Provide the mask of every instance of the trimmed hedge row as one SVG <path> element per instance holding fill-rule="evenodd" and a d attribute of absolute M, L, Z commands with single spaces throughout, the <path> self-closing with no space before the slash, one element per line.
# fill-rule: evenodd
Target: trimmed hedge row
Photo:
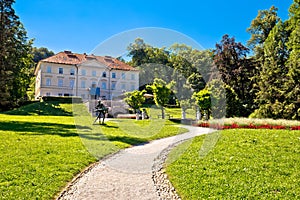
<path fill-rule="evenodd" d="M 81 103 L 83 102 L 81 97 L 58 97 L 48 96 L 44 96 L 43 95 L 42 100 L 46 102 L 54 101 L 62 103 Z"/>

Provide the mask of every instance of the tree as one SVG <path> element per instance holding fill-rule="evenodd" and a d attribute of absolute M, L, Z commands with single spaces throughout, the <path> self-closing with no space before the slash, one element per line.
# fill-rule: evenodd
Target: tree
<path fill-rule="evenodd" d="M 258 14 L 255 19 L 253 19 L 249 28 L 247 28 L 247 32 L 251 34 L 251 36 L 247 43 L 249 47 L 253 52 L 254 54 L 252 58 L 253 60 L 252 65 L 253 63 L 254 69 L 254 75 L 251 79 L 253 87 L 251 88 L 251 92 L 253 96 L 254 100 L 255 99 L 259 98 L 255 96 L 258 92 L 259 91 L 258 84 L 259 80 L 260 82 L 260 75 L 259 75 L 262 69 L 262 65 L 264 64 L 264 58 L 265 60 L 264 53 L 264 43 L 266 39 L 267 39 L 270 32 L 280 19 L 277 15 L 277 13 L 278 9 L 276 7 L 272 6 L 269 10 L 262 10 L 258 11 Z M 257 109 L 258 105 L 256 103 L 252 105 L 254 109 Z"/>
<path fill-rule="evenodd" d="M 283 22 L 279 21 L 273 29 L 272 29 L 264 43 L 264 60 L 263 64 L 259 73 L 259 78 L 258 85 L 259 89 L 256 101 L 258 102 L 259 108 L 253 116 L 269 118 L 286 118 L 285 114 L 286 100 L 286 94 L 284 86 L 287 81 L 286 75 L 288 71 L 288 69 L 285 64 L 288 56 L 288 51 L 286 45 L 287 40 L 287 36 Z"/>
<path fill-rule="evenodd" d="M 147 60 L 147 56 L 145 51 L 148 46 L 144 43 L 143 39 L 139 38 L 136 38 L 133 44 L 132 42 L 127 48 L 128 52 L 129 50 L 128 56 L 131 56 L 132 58 L 129 64 L 135 67 L 139 66 L 143 63 L 147 63 L 146 58 Z"/>
<path fill-rule="evenodd" d="M 286 107 L 286 113 L 291 119 L 295 119 L 300 120 L 300 0 L 294 0 L 293 4 L 290 6 L 289 13 L 290 16 L 287 22 L 287 27 L 286 29 L 289 33 L 289 37 L 287 43 L 288 48 L 290 53 L 288 59 L 286 63 L 288 70 L 287 76 L 288 80 L 285 85 L 286 85 L 286 96 L 288 103 Z"/>
<path fill-rule="evenodd" d="M 253 83 L 252 79 L 255 74 L 255 69 L 252 60 L 247 58 L 247 54 L 250 50 L 239 42 L 236 42 L 234 38 L 230 38 L 228 35 L 224 35 L 220 43 L 216 45 L 216 49 L 212 52 L 214 52 L 214 62 L 219 72 L 224 83 L 232 88 L 237 95 L 239 99 L 240 104 L 235 106 L 237 110 L 238 108 L 240 114 L 245 117 L 249 115 L 253 111 L 254 99 L 254 94 L 250 92 L 253 87 Z"/>
<path fill-rule="evenodd" d="M 154 101 L 156 105 L 160 107 L 162 114 L 162 119 L 164 119 L 165 118 L 164 107 L 169 101 L 169 98 L 171 94 L 171 87 L 173 83 L 171 84 L 166 84 L 166 82 L 161 79 L 155 78 L 153 84 L 151 85 L 147 85 L 147 89 L 151 90 L 153 93 L 154 97 Z"/>
<path fill-rule="evenodd" d="M 144 93 L 147 91 L 143 90 L 141 91 L 135 90 L 131 92 L 126 92 L 125 94 L 126 98 L 123 100 L 133 109 L 134 109 L 135 112 L 137 112 L 145 101 Z"/>
<path fill-rule="evenodd" d="M 194 90 L 199 91 L 205 87 L 205 82 L 201 73 L 200 72 L 208 73 L 209 70 L 207 66 L 208 58 L 212 54 L 209 54 L 206 50 L 204 54 L 202 51 L 196 50 L 184 44 L 174 44 L 168 49 L 164 47 L 160 48 L 156 48 L 144 43 L 143 39 L 137 38 L 134 43 L 130 44 L 128 48 L 129 52 L 128 56 L 131 56 L 132 60 L 128 63 L 136 67 L 140 70 L 140 84 L 145 85 L 151 83 L 156 78 L 164 79 L 163 80 L 168 83 L 175 79 L 179 78 L 178 74 L 181 74 L 180 78 L 185 80 L 188 79 L 191 85 Z M 175 81 L 179 84 L 179 79 Z"/>
<path fill-rule="evenodd" d="M 262 10 L 258 11 L 258 14 L 254 20 L 253 19 L 249 28 L 247 28 L 247 32 L 251 34 L 251 38 L 249 39 L 247 43 L 250 48 L 254 51 L 257 60 L 263 61 L 263 54 L 264 56 L 263 50 L 263 46 L 264 42 L 273 28 L 277 23 L 279 20 L 279 16 L 278 18 L 277 13 L 278 9 L 276 7 L 272 6 L 269 10 Z"/>
<path fill-rule="evenodd" d="M 196 101 L 196 104 L 199 106 L 201 113 L 206 114 L 206 119 L 210 119 L 211 107 L 211 93 L 208 89 L 204 89 L 198 92 L 195 92 L 193 95 L 193 99 L 197 100 Z"/>
<path fill-rule="evenodd" d="M 174 81 L 173 88 L 171 89 L 173 89 L 177 99 L 178 99 L 181 109 L 182 119 L 186 119 L 186 110 L 191 107 L 191 98 L 193 93 L 193 89 L 192 89 L 190 84 L 189 84 L 186 79 L 186 82 L 180 82 Z"/>
<path fill-rule="evenodd" d="M 41 48 L 33 47 L 32 50 L 33 60 L 36 64 L 41 60 L 49 57 L 54 55 L 54 52 L 49 50 L 45 47 L 39 47 Z"/>
<path fill-rule="evenodd" d="M 30 82 L 30 69 L 33 64 L 32 60 L 31 49 L 32 40 L 28 40 L 25 30 L 17 15 L 12 7 L 14 0 L 1 0 L 0 3 L 0 110 L 8 109 L 16 105 L 21 101 L 26 99 L 26 90 Z"/>

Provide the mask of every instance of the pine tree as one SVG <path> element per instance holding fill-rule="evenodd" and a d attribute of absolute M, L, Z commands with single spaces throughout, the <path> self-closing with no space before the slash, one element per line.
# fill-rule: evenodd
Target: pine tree
<path fill-rule="evenodd" d="M 288 26 L 287 25 L 287 30 L 290 34 L 287 44 L 290 54 L 286 64 L 288 67 L 288 72 L 287 74 L 288 80 L 285 85 L 286 85 L 287 91 L 286 96 L 288 103 L 286 107 L 286 114 L 289 118 L 300 120 L 300 0 L 294 0 L 294 2 L 291 6 L 289 10 L 290 17 L 287 22 Z"/>
<path fill-rule="evenodd" d="M 288 55 L 288 51 L 286 45 L 287 40 L 287 36 L 283 22 L 279 21 L 273 29 L 272 29 L 264 43 L 264 61 L 261 69 L 259 73 L 259 80 L 258 84 L 259 88 L 259 92 L 257 94 L 257 100 L 259 108 L 255 113 L 256 117 L 277 118 L 285 118 L 285 108 L 286 102 L 285 89 L 284 85 L 287 80 L 286 73 L 287 75 L 288 70 L 285 64 Z"/>
<path fill-rule="evenodd" d="M 16 1 L 12 0 L 0 0 L 0 110 L 7 109 L 17 104 L 26 97 L 26 89 L 30 81 L 30 68 L 32 65 L 31 45 L 32 41 L 28 41 L 25 30 L 17 15 L 11 5 Z"/>

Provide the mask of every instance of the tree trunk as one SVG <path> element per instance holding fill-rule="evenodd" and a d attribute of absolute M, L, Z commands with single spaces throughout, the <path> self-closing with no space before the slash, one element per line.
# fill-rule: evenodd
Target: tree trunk
<path fill-rule="evenodd" d="M 162 119 L 165 119 L 165 113 L 164 108 L 165 107 L 161 106 L 162 115 Z"/>

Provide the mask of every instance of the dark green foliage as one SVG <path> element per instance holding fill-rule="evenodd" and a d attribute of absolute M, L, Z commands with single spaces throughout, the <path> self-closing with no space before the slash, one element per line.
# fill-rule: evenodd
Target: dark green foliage
<path fill-rule="evenodd" d="M 151 84 L 155 78 L 161 79 L 168 83 L 175 79 L 178 85 L 182 85 L 186 83 L 186 80 L 190 81 L 191 87 L 196 90 L 199 91 L 204 88 L 205 82 L 201 73 L 204 72 L 208 72 L 208 65 L 207 63 L 211 55 L 205 51 L 201 51 L 193 49 L 183 44 L 174 44 L 168 51 L 165 47 L 161 48 L 156 48 L 144 43 L 143 39 L 137 38 L 134 43 L 130 44 L 128 48 L 129 52 L 128 56 L 131 56 L 131 61 L 128 63 L 136 67 L 140 70 L 140 75 L 139 77 L 140 85 L 144 85 Z"/>
<path fill-rule="evenodd" d="M 33 60 L 36 64 L 41 60 L 49 57 L 54 55 L 54 52 L 47 49 L 48 48 L 43 47 L 37 48 L 38 47 L 33 47 L 32 50 Z"/>
<path fill-rule="evenodd" d="M 29 84 L 32 71 L 30 70 L 32 65 L 31 45 L 32 41 L 28 41 L 25 30 L 14 10 L 12 7 L 14 0 L 1 0 L 0 3 L 0 110 L 6 110 L 17 105 L 21 101 L 26 100 L 26 91 Z"/>
<path fill-rule="evenodd" d="M 249 47 L 255 52 L 255 56 L 257 60 L 262 61 L 263 61 L 263 54 L 264 56 L 263 49 L 263 44 L 266 39 L 273 28 L 276 24 L 278 22 L 279 18 L 277 14 L 278 9 L 276 7 L 272 6 L 269 10 L 262 10 L 258 11 L 258 13 L 257 17 L 253 20 L 252 19 L 251 25 L 247 30 L 247 32 L 251 34 L 251 37 L 248 42 Z"/>
<path fill-rule="evenodd" d="M 285 104 L 286 106 L 285 82 L 287 82 L 287 75 L 288 69 L 285 64 L 287 59 L 288 53 L 286 45 L 287 37 L 284 25 L 280 20 L 276 25 L 271 31 L 264 43 L 264 61 L 260 71 L 259 72 L 259 77 L 260 81 L 258 83 L 259 90 L 257 94 L 257 101 L 260 108 L 254 112 L 257 114 L 269 118 L 288 118 L 288 115 L 286 115 Z"/>
<path fill-rule="evenodd" d="M 286 107 L 287 112 L 285 113 L 289 115 L 289 118 L 294 119 L 300 120 L 300 0 L 294 0 L 294 2 L 291 6 L 289 10 L 290 14 L 290 18 L 287 22 L 287 31 L 290 33 L 287 45 L 290 52 L 289 57 L 286 63 L 288 70 L 287 76 L 288 80 L 285 85 L 287 90 L 286 96 L 288 103 Z"/>
<path fill-rule="evenodd" d="M 290 17 L 287 21 L 282 22 L 276 18 L 276 24 L 269 33 L 268 37 L 264 40 L 263 47 L 263 59 L 258 60 L 260 68 L 259 72 L 255 79 L 257 83 L 258 88 L 256 101 L 258 102 L 259 107 L 252 115 L 253 117 L 270 118 L 300 119 L 300 81 L 300 64 L 299 60 L 300 50 L 300 20 L 299 22 L 300 15 L 299 0 L 295 0 L 291 6 L 289 11 L 290 13 Z M 275 13 L 272 14 L 274 19 Z"/>

